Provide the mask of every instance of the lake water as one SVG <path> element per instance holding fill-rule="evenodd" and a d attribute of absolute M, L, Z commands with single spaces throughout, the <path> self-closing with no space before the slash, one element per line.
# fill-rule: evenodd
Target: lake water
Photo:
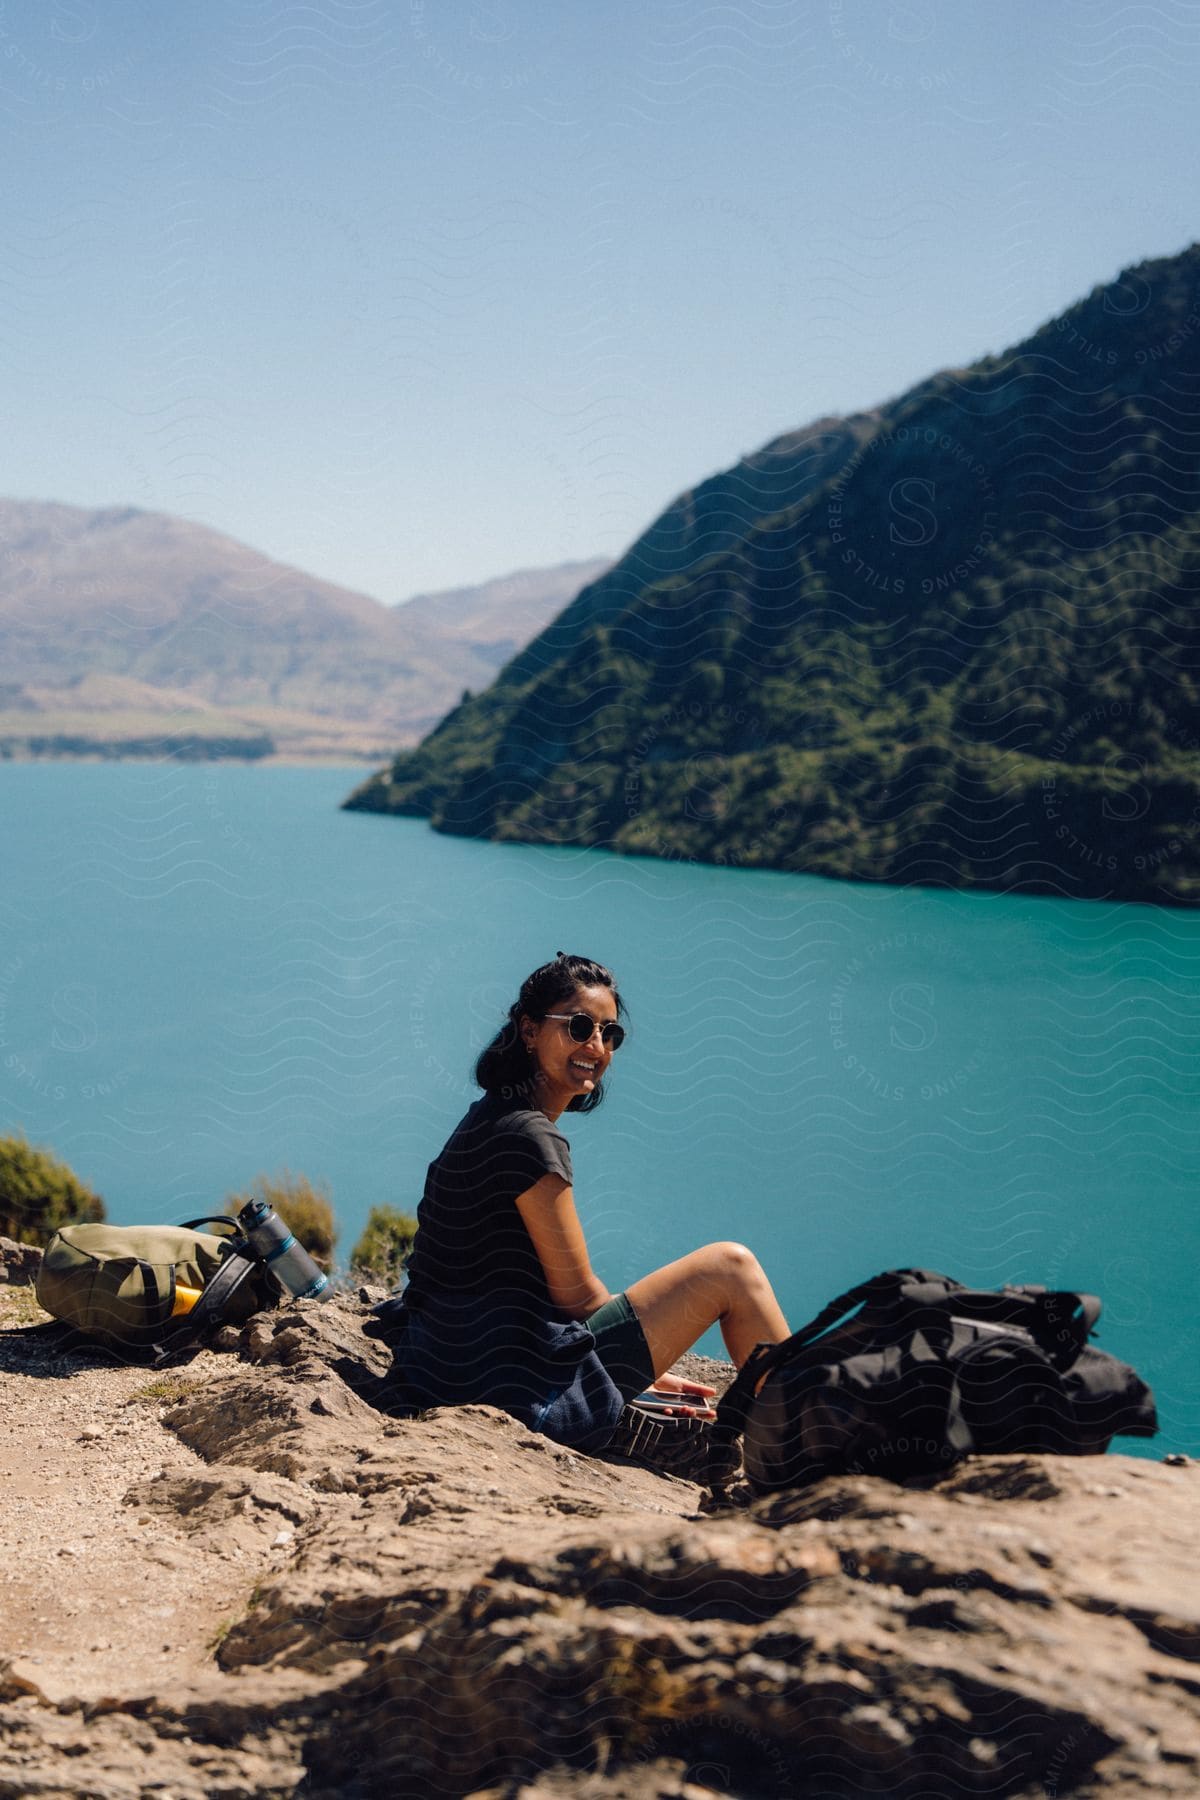
<path fill-rule="evenodd" d="M 562 949 L 595 956 L 616 970 L 632 1019 L 602 1109 L 564 1120 L 594 1266 L 611 1289 L 713 1237 L 739 1237 L 760 1254 L 795 1325 L 840 1289 L 888 1266 L 927 1265 L 981 1286 L 1025 1279 L 1097 1291 L 1105 1301 L 1101 1345 L 1132 1361 L 1155 1386 L 1165 1429 L 1151 1451 L 1200 1451 L 1200 1341 L 1195 1312 L 1200 1084 L 1200 916 L 1144 907 L 885 888 L 439 837 L 420 822 L 338 812 L 359 770 L 145 765 L 0 764 L 0 1123 L 56 1150 L 102 1193 L 116 1222 L 179 1219 L 214 1208 L 258 1173 L 292 1169 L 329 1183 L 347 1251 L 376 1201 L 415 1209 L 427 1164 L 474 1096 L 469 1068 L 529 969 Z"/>

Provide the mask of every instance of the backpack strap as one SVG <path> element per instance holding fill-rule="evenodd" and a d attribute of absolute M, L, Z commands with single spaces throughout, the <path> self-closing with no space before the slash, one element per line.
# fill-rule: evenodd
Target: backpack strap
<path fill-rule="evenodd" d="M 1094 1332 L 1103 1307 L 1096 1295 L 1066 1290 L 1049 1290 L 1037 1284 L 1009 1285 L 995 1292 L 967 1290 L 952 1297 L 952 1310 L 957 1316 L 989 1322 L 997 1326 L 1018 1326 L 1028 1332 L 1038 1347 L 1059 1370 L 1067 1369 L 1079 1356 Z M 1010 1297 L 1024 1303 L 1020 1312 L 1005 1313 L 1004 1301 Z"/>
<path fill-rule="evenodd" d="M 1072 1365 L 1093 1334 L 1102 1309 L 1100 1300 L 1094 1295 L 1069 1290 L 1048 1290 L 1039 1284 L 1010 1284 L 1000 1289 L 970 1289 L 941 1277 L 922 1276 L 916 1271 L 917 1281 L 906 1285 L 901 1297 L 935 1316 L 970 1321 L 993 1330 L 1019 1329 L 1027 1334 L 1053 1365 L 1061 1370 Z"/>
<path fill-rule="evenodd" d="M 74 1329 L 57 1318 L 52 1317 L 36 1324 L 23 1326 L 12 1326 L 0 1328 L 0 1338 L 11 1336 L 24 1339 L 33 1336 L 47 1337 L 54 1336 L 62 1337 Z"/>
<path fill-rule="evenodd" d="M 1093 1334 L 1102 1309 L 1100 1299 L 1093 1295 L 1067 1291 L 1049 1291 L 1038 1297 L 1037 1326 L 1030 1326 L 1036 1340 L 1058 1369 L 1066 1369 L 1077 1359 Z"/>
<path fill-rule="evenodd" d="M 210 1224 L 221 1224 L 230 1227 L 234 1236 L 242 1236 L 239 1222 L 235 1216 L 227 1214 L 205 1215 L 182 1222 L 180 1229 L 197 1229 Z"/>
<path fill-rule="evenodd" d="M 853 1308 L 897 1290 L 909 1272 L 888 1271 L 859 1284 L 833 1300 L 807 1324 L 779 1343 L 761 1343 L 752 1351 L 718 1405 L 717 1418 L 711 1429 L 707 1482 L 715 1489 L 727 1485 L 736 1466 L 735 1445 L 744 1428 L 748 1412 L 760 1382 L 767 1374 L 798 1356 Z"/>
<path fill-rule="evenodd" d="M 260 1266 L 250 1253 L 238 1245 L 206 1284 L 193 1309 L 174 1323 L 166 1340 L 152 1346 L 156 1366 L 193 1353 L 222 1322 L 229 1301 L 245 1282 L 258 1274 Z M 172 1297 L 174 1293 L 174 1274 L 172 1270 Z"/>
<path fill-rule="evenodd" d="M 1079 1291 L 1067 1290 L 1049 1290 L 1035 1285 L 1007 1286 L 1002 1292 L 1033 1296 L 1050 1312 L 1074 1320 L 1078 1314 L 1078 1320 L 1086 1328 L 1085 1336 L 1093 1335 L 1102 1310 L 1102 1303 L 1097 1296 Z"/>
<path fill-rule="evenodd" d="M 144 1328 L 148 1335 L 162 1329 L 172 1316 L 176 1298 L 176 1276 L 173 1268 L 166 1269 L 138 1258 L 137 1265 L 142 1275 L 145 1292 L 153 1315 Z"/>
<path fill-rule="evenodd" d="M 235 1248 L 205 1286 L 198 1301 L 187 1317 L 202 1336 L 220 1323 L 228 1303 L 244 1282 L 257 1274 L 261 1266 L 254 1257 L 241 1249 Z"/>

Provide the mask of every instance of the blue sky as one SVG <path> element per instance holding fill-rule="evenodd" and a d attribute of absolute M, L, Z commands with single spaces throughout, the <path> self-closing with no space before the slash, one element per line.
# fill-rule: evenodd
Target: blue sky
<path fill-rule="evenodd" d="M 565 559 L 620 552 L 673 495 L 785 430 L 888 399 L 935 369 L 1003 349 L 1119 269 L 1200 237 L 1194 97 L 1200 75 L 1200 5 L 1089 0 L 736 0 L 557 0 L 202 0 L 2 0 L 1 9 L 0 495 L 157 509 L 204 522 L 310 571 L 387 600 Z"/>

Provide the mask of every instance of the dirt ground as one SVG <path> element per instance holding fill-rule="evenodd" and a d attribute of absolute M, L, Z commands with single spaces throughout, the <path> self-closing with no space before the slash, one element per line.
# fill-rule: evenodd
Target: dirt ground
<path fill-rule="evenodd" d="M 63 1358 L 42 1339 L 0 1338 L 5 1428 L 0 1444 L 0 1655 L 9 1665 L 0 1682 L 16 1693 L 28 1681 L 52 1703 L 71 1696 L 87 1701 L 191 1686 L 199 1672 L 212 1669 L 215 1650 L 230 1621 L 244 1613 L 257 1583 L 284 1566 L 291 1555 L 292 1529 L 279 1515 L 267 1519 L 248 1498 L 245 1518 L 218 1535 L 193 1532 L 162 1510 L 137 1504 L 138 1486 L 163 1472 L 203 1477 L 207 1465 L 162 1425 L 165 1407 L 197 1386 L 221 1359 L 207 1351 L 182 1370 L 159 1373 L 95 1359 Z M 29 1287 L 0 1287 L 0 1328 L 25 1327 L 45 1319 Z"/>
<path fill-rule="evenodd" d="M 623 1800 L 689 1800 L 702 1794 L 1010 1794 L 1193 1800 L 1200 1790 L 1197 1465 L 1137 1457 L 979 1456 L 914 1485 L 851 1472 L 734 1507 L 708 1507 L 697 1485 L 620 1460 L 568 1451 L 494 1408 L 467 1404 L 399 1418 L 372 1403 L 388 1352 L 363 1333 L 369 1294 L 251 1319 L 228 1346 L 166 1373 L 114 1366 L 53 1336 L 0 1338 L 7 1420 L 0 1479 L 0 1800 L 390 1800 L 398 1794 L 584 1794 Z M 0 1323 L 33 1324 L 33 1293 L 0 1284 Z"/>

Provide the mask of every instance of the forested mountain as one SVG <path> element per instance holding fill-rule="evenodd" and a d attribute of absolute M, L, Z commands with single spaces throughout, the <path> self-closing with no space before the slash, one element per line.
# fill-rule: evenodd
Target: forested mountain
<path fill-rule="evenodd" d="M 793 432 L 678 499 L 609 572 L 589 587 L 482 692 L 349 798 L 351 808 L 425 814 L 443 831 L 804 871 L 849 878 L 1195 903 L 1200 894 L 1200 248 L 1132 267 L 1006 352 L 936 375 L 882 408 Z"/>
<path fill-rule="evenodd" d="M 503 662 L 604 566 L 592 562 L 533 571 L 395 607 L 325 582 L 192 521 L 132 508 L 87 509 L 47 502 L 0 500 L 0 751 L 50 744 L 114 751 L 156 743 L 275 745 L 293 752 L 386 748 L 418 737 L 469 687 L 486 685 Z"/>

